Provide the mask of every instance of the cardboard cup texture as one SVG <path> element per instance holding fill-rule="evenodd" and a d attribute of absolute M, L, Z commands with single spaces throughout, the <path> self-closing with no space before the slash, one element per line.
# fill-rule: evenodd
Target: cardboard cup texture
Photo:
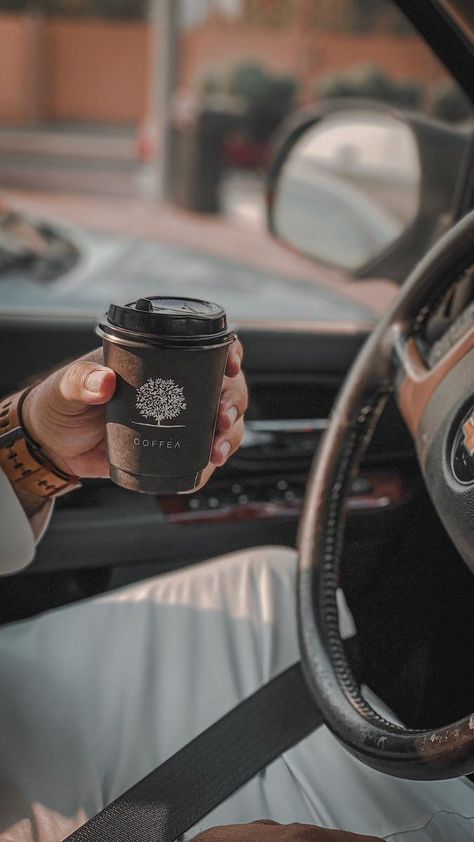
<path fill-rule="evenodd" d="M 228 352 L 230 342 L 212 347 L 168 348 L 142 344 L 123 344 L 102 334 L 105 364 L 117 373 L 117 387 L 114 397 L 106 406 L 106 434 L 112 480 L 125 488 L 146 493 L 180 493 L 193 490 L 199 485 L 202 472 L 209 462 Z"/>

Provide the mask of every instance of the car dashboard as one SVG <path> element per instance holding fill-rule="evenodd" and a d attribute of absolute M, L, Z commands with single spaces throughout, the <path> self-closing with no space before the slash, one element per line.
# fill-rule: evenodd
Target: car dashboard
<path fill-rule="evenodd" d="M 368 333 L 368 326 L 291 323 L 283 325 L 242 323 L 237 328 L 245 350 L 244 366 L 250 394 L 243 445 L 223 469 L 218 469 L 206 487 L 194 494 L 159 497 L 130 493 L 105 480 L 86 480 L 80 489 L 56 501 L 56 512 L 46 536 L 40 544 L 33 567 L 34 571 L 154 564 L 157 569 L 195 561 L 245 547 L 277 543 L 294 547 L 308 473 L 343 377 Z M 387 538 L 412 495 L 412 445 L 394 405 L 387 407 L 366 461 L 354 483 L 349 506 L 350 517 L 358 521 L 358 535 L 369 518 L 377 517 L 378 544 L 387 530 Z M 58 320 L 24 317 L 3 319 L 2 334 L 12 363 L 1 385 L 3 392 L 35 377 L 39 347 L 42 371 L 91 349 L 96 344 L 93 321 L 85 319 Z"/>

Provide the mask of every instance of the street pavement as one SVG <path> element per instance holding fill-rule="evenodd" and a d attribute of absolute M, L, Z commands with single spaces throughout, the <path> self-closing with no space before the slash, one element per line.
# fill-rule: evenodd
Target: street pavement
<path fill-rule="evenodd" d="M 319 288 L 356 303 L 369 313 L 378 314 L 384 311 L 396 291 L 394 285 L 384 281 L 354 281 L 343 274 L 319 265 L 275 242 L 266 231 L 262 214 L 256 212 L 254 203 L 244 210 L 244 203 L 228 202 L 226 215 L 205 215 L 187 212 L 141 199 L 91 195 L 82 193 L 3 189 L 0 195 L 0 199 L 8 205 L 36 217 L 76 225 L 93 231 L 130 236 L 168 246 L 175 246 L 176 256 L 182 249 L 183 261 L 189 252 L 215 258 L 235 267 L 254 269 L 276 278 L 316 284 Z"/>
<path fill-rule="evenodd" d="M 282 278 L 316 283 L 318 287 L 340 295 L 376 314 L 383 312 L 394 294 L 394 286 L 384 281 L 354 281 L 344 274 L 319 265 L 272 240 L 266 231 L 265 204 L 262 179 L 252 172 L 229 172 L 224 178 L 221 187 L 222 214 L 204 215 L 157 204 L 145 197 L 150 195 L 150 169 L 140 161 L 138 140 L 133 130 L 108 127 L 72 126 L 65 124 L 52 127 L 17 128 L 0 126 L 0 200 L 41 218 L 51 218 L 101 232 L 131 236 L 196 251 Z"/>

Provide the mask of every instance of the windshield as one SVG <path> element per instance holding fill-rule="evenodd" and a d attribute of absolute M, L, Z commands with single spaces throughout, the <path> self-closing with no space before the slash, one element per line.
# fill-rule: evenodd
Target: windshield
<path fill-rule="evenodd" d="M 378 103 L 389 109 L 442 123 L 456 137 L 466 131 L 472 112 L 469 102 L 426 44 L 390 0 L 316 0 L 308 3 L 235 0 L 178 0 L 168 26 L 165 52 L 159 52 L 160 36 L 143 3 L 49 0 L 32 15 L 26 2 L 14 3 L 15 11 L 0 11 L 0 41 L 10 44 L 0 55 L 0 71 L 11 83 L 0 91 L 0 307 L 4 312 L 81 313 L 96 318 L 112 300 L 129 301 L 140 295 L 177 294 L 219 301 L 237 321 L 370 322 L 385 309 L 397 289 L 388 276 L 355 283 L 351 272 L 364 255 L 382 251 L 417 219 L 421 206 L 419 173 L 407 180 L 404 154 L 388 152 L 391 173 L 374 147 L 375 135 L 368 129 L 363 151 L 357 149 L 353 134 L 331 136 L 339 179 L 330 183 L 322 171 L 303 181 L 292 199 L 305 243 L 325 241 L 330 220 L 340 271 L 282 248 L 266 232 L 265 172 L 280 125 L 300 108 L 316 108 L 336 100 Z M 454 182 L 463 157 L 439 155 L 437 169 L 448 168 L 446 183 Z M 315 233 L 305 206 L 327 209 L 325 223 Z M 447 193 L 438 217 L 449 212 L 451 196 Z"/>

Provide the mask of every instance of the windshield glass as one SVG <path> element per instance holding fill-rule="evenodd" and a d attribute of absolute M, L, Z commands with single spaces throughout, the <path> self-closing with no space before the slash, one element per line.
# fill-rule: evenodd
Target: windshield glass
<path fill-rule="evenodd" d="M 11 83 L 0 90 L 0 308 L 4 312 L 80 314 L 96 318 L 112 300 L 129 301 L 140 295 L 179 294 L 219 301 L 237 321 L 274 321 L 370 323 L 386 307 L 396 289 L 386 277 L 354 283 L 355 255 L 368 258 L 390 246 L 416 220 L 421 203 L 419 170 L 407 179 L 405 155 L 388 143 L 382 157 L 371 129 L 359 133 L 359 150 L 352 132 L 327 136 L 338 148 L 324 151 L 336 162 L 331 183 L 320 167 L 294 196 L 294 220 L 302 219 L 304 239 L 313 239 L 311 215 L 301 203 L 331 209 L 333 246 L 341 271 L 282 248 L 266 231 L 264 175 L 280 125 L 300 108 L 316 108 L 336 100 L 378 103 L 402 117 L 405 112 L 442 123 L 455 136 L 465 133 L 472 113 L 467 98 L 391 0 L 320 0 L 284 3 L 261 0 L 180 0 L 171 4 L 164 51 L 157 21 L 148 15 L 144 3 L 52 0 L 36 4 L 34 14 L 26 0 L 0 12 L 0 72 Z M 440 152 L 437 168 L 452 168 L 445 181 L 453 183 L 463 156 L 447 157 Z M 451 196 L 447 194 L 439 218 L 449 211 Z M 405 146 L 416 145 L 410 135 Z"/>

